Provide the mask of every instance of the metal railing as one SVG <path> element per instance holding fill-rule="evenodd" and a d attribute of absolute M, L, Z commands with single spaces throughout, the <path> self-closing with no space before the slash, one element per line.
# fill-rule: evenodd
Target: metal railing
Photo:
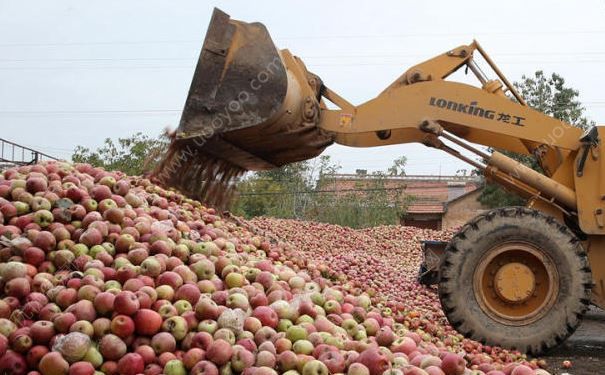
<path fill-rule="evenodd" d="M 10 141 L 0 138 L 0 169 L 6 166 L 25 165 L 29 165 L 48 160 L 60 160 L 57 158 L 52 156 L 25 146 L 20 145 Z"/>

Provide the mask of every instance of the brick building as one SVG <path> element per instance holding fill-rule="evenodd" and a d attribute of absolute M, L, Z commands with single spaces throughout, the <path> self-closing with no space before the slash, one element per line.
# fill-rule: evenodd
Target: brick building
<path fill-rule="evenodd" d="M 423 175 L 408 175 L 406 176 L 383 176 L 382 186 L 386 189 L 389 195 L 400 194 L 402 193 L 412 199 L 405 213 L 401 218 L 401 224 L 406 225 L 439 230 L 461 226 L 486 208 L 477 201 L 484 183 L 479 176 L 445 176 Z M 348 193 L 359 190 L 359 194 L 364 194 L 364 189 L 371 189 L 375 184 L 376 176 L 367 174 L 364 170 L 358 170 L 356 174 L 336 174 L 328 176 L 324 176 L 322 188 L 338 192 Z"/>

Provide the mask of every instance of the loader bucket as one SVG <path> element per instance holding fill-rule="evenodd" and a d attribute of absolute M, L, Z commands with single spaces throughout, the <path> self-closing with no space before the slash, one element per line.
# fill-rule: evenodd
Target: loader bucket
<path fill-rule="evenodd" d="M 440 269 L 445 256 L 445 251 L 448 243 L 443 241 L 436 241 L 426 240 L 421 242 L 421 247 L 423 254 L 423 260 L 420 266 L 418 277 L 419 284 L 428 285 L 434 285 L 439 283 L 440 277 Z"/>
<path fill-rule="evenodd" d="M 266 170 L 317 156 L 334 141 L 332 136 L 318 129 L 321 82 L 318 77 L 308 72 L 300 60 L 291 56 L 288 51 L 278 51 L 263 24 L 235 21 L 222 11 L 215 9 L 205 38 L 178 129 L 174 134 L 169 150 L 153 174 L 159 182 L 177 188 L 187 195 L 211 204 L 220 205 L 230 194 L 234 180 L 248 170 Z"/>

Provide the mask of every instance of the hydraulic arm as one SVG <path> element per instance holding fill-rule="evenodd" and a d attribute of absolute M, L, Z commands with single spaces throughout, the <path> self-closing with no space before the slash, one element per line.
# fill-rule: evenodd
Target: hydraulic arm
<path fill-rule="evenodd" d="M 354 106 L 326 90 L 324 97 L 343 108 L 339 110 L 323 110 L 319 127 L 335 134 L 335 142 L 356 147 L 367 147 L 412 142 L 421 142 L 428 146 L 441 149 L 467 162 L 484 171 L 485 175 L 524 195 L 554 206 L 566 214 L 576 213 L 577 205 L 573 182 L 556 172 L 566 164 L 571 165 L 582 144 L 581 139 L 582 131 L 554 118 L 542 114 L 526 106 L 524 101 L 476 41 L 469 45 L 459 47 L 411 68 L 399 78 L 376 98 L 359 106 Z M 489 155 L 461 141 L 461 139 L 491 147 L 535 156 L 546 174 L 541 174 L 519 164 L 499 152 Z M 461 67 L 468 67 L 477 77 L 482 85 L 481 89 L 461 83 L 445 81 L 448 76 Z M 487 80 L 473 59 L 474 51 L 479 51 L 504 83 L 498 80 Z M 480 156 L 486 164 L 481 164 L 462 155 L 438 138 L 443 138 Z M 516 101 L 506 96 L 506 91 L 510 92 Z"/>

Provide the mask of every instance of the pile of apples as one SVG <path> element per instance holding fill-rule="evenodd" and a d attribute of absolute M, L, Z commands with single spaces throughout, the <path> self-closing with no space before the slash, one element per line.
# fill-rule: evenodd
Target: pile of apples
<path fill-rule="evenodd" d="M 353 285 L 332 276 L 346 273 L 319 263 L 308 262 L 299 250 L 255 233 L 239 219 L 220 216 L 216 211 L 171 190 L 163 189 L 144 177 L 132 177 L 83 164 L 52 162 L 4 170 L 0 178 L 0 373 L 20 375 L 167 374 L 245 375 L 283 374 L 322 375 L 341 373 L 354 375 L 409 374 L 421 375 L 504 374 L 521 375 L 546 373 L 529 362 L 502 365 L 486 355 L 477 363 L 468 362 L 462 346 L 437 340 L 427 332 L 399 320 L 398 312 L 388 312 L 389 298 L 370 297 L 363 285 Z M 382 290 L 384 281 L 380 278 L 373 288 Z M 355 245 L 371 253 L 363 241 Z M 307 237 L 320 236 L 317 232 L 309 231 Z M 323 252 L 331 249 L 321 242 Z"/>
<path fill-rule="evenodd" d="M 397 321 L 404 323 L 408 317 L 413 328 L 432 326 L 428 321 L 437 323 L 445 329 L 438 332 L 429 332 L 441 336 L 452 331 L 441 309 L 435 288 L 428 288 L 417 283 L 418 272 L 422 257 L 419 240 L 448 240 L 453 233 L 446 231 L 441 232 L 402 226 L 384 226 L 359 230 L 330 224 L 261 217 L 250 220 L 250 225 L 259 233 L 285 241 L 288 245 L 283 247 L 295 249 L 299 252 L 288 256 L 307 260 L 307 269 L 319 269 L 323 275 L 344 284 L 346 289 L 355 294 L 365 293 L 371 296 L 372 302 Z"/>
<path fill-rule="evenodd" d="M 463 355 L 471 369 L 504 369 L 510 364 L 522 363 L 534 369 L 546 366 L 545 360 L 533 359 L 529 361 L 522 353 L 484 345 L 459 335 L 449 324 L 441 308 L 436 288 L 419 284 L 417 278 L 422 259 L 421 240 L 448 241 L 454 232 L 450 230 L 438 231 L 396 225 L 359 229 L 324 223 L 264 217 L 258 217 L 249 221 L 249 229 L 279 242 L 289 258 L 305 259 L 308 270 L 320 270 L 321 274 L 342 285 L 343 289 L 354 294 L 366 293 L 383 316 L 387 316 L 420 335 L 423 339 Z"/>

